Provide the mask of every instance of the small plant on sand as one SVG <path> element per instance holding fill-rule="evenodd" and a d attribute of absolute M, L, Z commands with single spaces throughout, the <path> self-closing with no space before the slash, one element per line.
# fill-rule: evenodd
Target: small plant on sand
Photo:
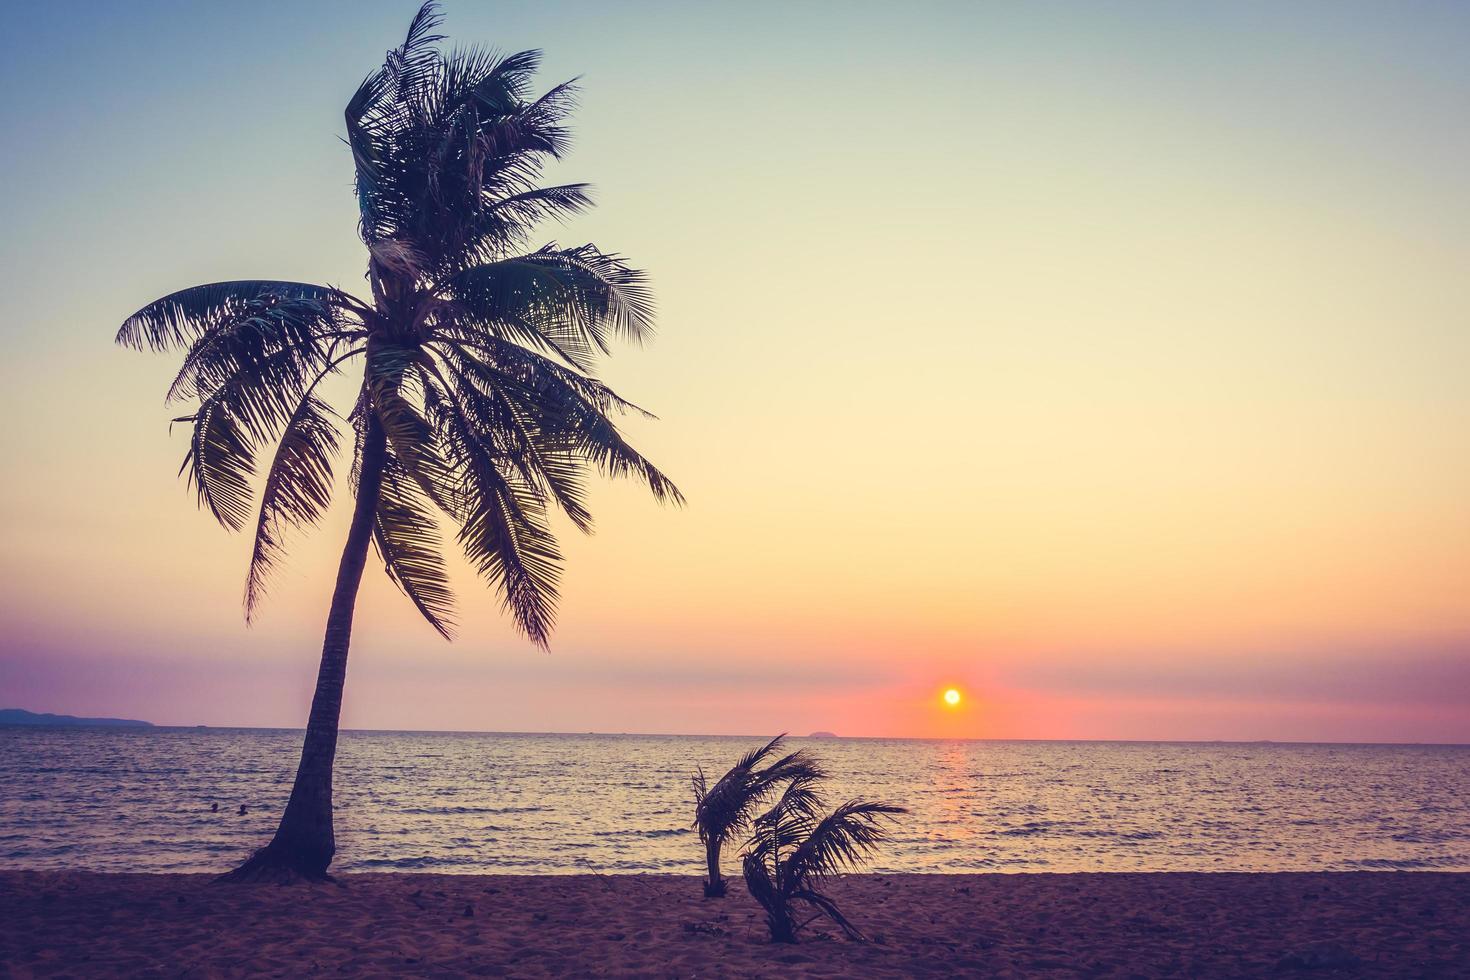
<path fill-rule="evenodd" d="M 704 889 L 705 897 L 722 897 L 726 892 L 726 883 L 721 874 L 720 861 L 721 850 L 730 839 L 746 830 L 756 812 L 782 784 L 798 779 L 815 780 L 825 775 L 815 761 L 803 751 L 792 752 L 766 763 L 778 751 L 786 736 L 781 734 L 762 747 L 752 750 L 713 785 L 709 785 L 702 768 L 692 778 L 696 804 L 695 825 L 706 853 L 707 873 Z"/>
<path fill-rule="evenodd" d="M 774 806 L 754 821 L 754 831 L 743 858 L 743 872 L 749 892 L 764 909 L 773 942 L 795 943 L 798 932 L 814 918 L 825 916 L 837 924 L 849 938 L 862 941 L 863 935 L 850 923 L 833 900 L 819 890 L 824 879 L 848 870 L 853 870 L 889 836 L 886 824 L 908 811 L 891 803 L 853 799 L 822 815 L 823 804 L 815 788 L 816 778 L 792 779 Z M 805 905 L 812 912 L 808 918 L 799 921 L 797 904 Z"/>

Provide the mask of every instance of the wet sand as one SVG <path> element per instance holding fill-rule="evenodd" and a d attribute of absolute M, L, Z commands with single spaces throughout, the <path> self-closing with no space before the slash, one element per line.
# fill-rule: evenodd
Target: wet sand
<path fill-rule="evenodd" d="M 214 884 L 208 876 L 95 874 L 76 872 L 0 872 L 0 976 L 540 976 L 781 977 L 1036 976 L 1329 976 L 1470 977 L 1470 874 L 1458 873 L 863 875 L 836 881 L 830 891 L 872 942 L 851 943 L 816 925 L 799 946 L 769 944 L 759 910 L 736 879 L 725 900 L 704 900 L 697 878 L 677 876 L 457 876 L 373 874 L 343 876 L 336 885 L 292 886 Z"/>

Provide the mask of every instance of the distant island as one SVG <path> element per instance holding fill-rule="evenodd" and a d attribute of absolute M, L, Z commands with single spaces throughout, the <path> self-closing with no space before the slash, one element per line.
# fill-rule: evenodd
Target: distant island
<path fill-rule="evenodd" d="M 0 725 L 47 726 L 125 727 L 153 727 L 151 722 L 128 719 L 81 717 L 48 713 L 35 713 L 21 708 L 0 709 Z"/>
<path fill-rule="evenodd" d="M 807 737 L 812 738 L 838 738 L 839 736 L 832 732 L 828 731 L 817 731 L 812 733 Z"/>

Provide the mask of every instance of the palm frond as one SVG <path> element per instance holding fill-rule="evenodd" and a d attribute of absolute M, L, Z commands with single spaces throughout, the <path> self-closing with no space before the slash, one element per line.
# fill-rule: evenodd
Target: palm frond
<path fill-rule="evenodd" d="M 711 787 L 706 786 L 702 770 L 694 779 L 696 806 L 694 825 L 702 839 L 722 844 L 748 826 L 756 808 L 767 798 L 784 776 L 772 774 L 770 768 L 762 769 L 761 764 L 779 749 L 786 737 L 784 733 L 748 751 Z M 777 763 L 786 772 L 792 771 L 791 755 Z"/>
<path fill-rule="evenodd" d="M 393 454 L 404 471 L 419 484 L 425 494 L 447 513 L 457 514 L 459 509 L 454 502 L 453 474 L 443 457 L 434 430 L 420 410 L 424 397 L 423 378 L 416 369 L 422 355 L 417 349 L 382 342 L 369 350 L 366 377 L 371 409 L 381 422 Z"/>
<path fill-rule="evenodd" d="M 433 84 L 442 69 L 442 59 L 435 47 L 444 38 L 434 32 L 442 20 L 437 3 L 430 1 L 421 6 L 411 23 L 403 44 L 387 53 L 383 66 L 365 79 L 349 101 L 344 113 L 349 145 L 353 153 L 360 210 L 360 229 L 363 240 L 370 244 L 400 232 L 414 212 L 414 191 L 411 169 L 405 167 L 402 136 L 413 120 L 414 112 L 422 107 L 424 90 Z"/>
<path fill-rule="evenodd" d="M 526 387 L 545 390 L 563 401 L 574 400 L 584 402 L 589 409 L 607 415 L 636 415 L 649 420 L 657 420 L 657 415 L 623 398 L 607 385 L 575 365 L 568 366 L 510 339 L 488 337 L 473 329 L 463 330 L 451 317 L 436 325 L 431 343 L 452 347 L 462 356 L 481 361 Z M 553 350 L 565 361 L 571 363 L 565 351 Z"/>
<path fill-rule="evenodd" d="M 189 347 L 182 365 L 166 396 L 170 402 L 186 397 L 205 397 L 240 373 L 260 375 L 269 383 L 301 382 L 326 361 L 335 345 L 348 332 L 339 330 L 338 312 L 332 305 L 314 298 L 286 299 L 267 297 L 247 303 L 205 332 Z"/>
<path fill-rule="evenodd" d="M 691 777 L 691 783 L 693 790 L 695 799 L 697 803 L 703 800 L 707 794 L 709 789 L 706 775 L 701 765 Z"/>
<path fill-rule="evenodd" d="M 564 220 L 582 213 L 592 206 L 589 185 L 582 183 L 534 188 L 505 196 L 487 205 L 487 210 L 500 219 L 528 229 L 541 220 Z"/>
<path fill-rule="evenodd" d="M 754 820 L 754 832 L 744 851 L 742 864 L 748 890 L 765 910 L 773 941 L 794 942 L 803 923 L 798 923 L 791 907 L 793 902 L 806 903 L 836 923 L 850 939 L 862 940 L 861 933 L 849 922 L 835 902 L 818 889 L 823 878 L 855 868 L 889 837 L 887 824 L 908 811 L 892 803 L 853 799 L 822 815 L 817 783 L 826 775 L 811 760 L 793 759 L 790 765 L 794 774 L 773 806 Z"/>
<path fill-rule="evenodd" d="M 441 550 L 441 541 L 430 502 L 416 481 L 409 476 L 395 458 L 390 456 L 384 471 L 373 528 L 373 541 L 389 577 L 409 598 L 432 627 L 447 639 L 452 639 L 454 598 Z"/>
<path fill-rule="evenodd" d="M 347 106 L 346 123 L 357 175 L 361 235 L 370 247 L 390 239 L 423 260 L 415 264 L 414 275 L 450 272 L 524 244 L 536 219 L 572 214 L 587 206 L 581 187 L 537 188 L 543 160 L 560 156 L 569 141 L 563 119 L 573 104 L 572 85 L 558 86 L 539 99 L 530 98 L 530 82 L 539 63 L 539 52 L 529 51 L 503 56 L 475 47 L 443 53 L 436 48 L 437 11 L 425 6 L 404 45 L 389 52 L 381 69 L 365 79 Z"/>
<path fill-rule="evenodd" d="M 855 799 L 842 804 L 815 824 L 810 833 L 791 855 L 788 861 L 789 875 L 794 881 L 806 882 L 854 868 L 890 837 L 885 823 L 908 811 L 903 807 L 884 802 Z"/>
<path fill-rule="evenodd" d="M 273 280 L 238 280 L 212 283 L 192 287 L 169 294 L 140 309 L 124 321 L 116 337 L 116 343 L 128 347 L 158 351 L 191 345 L 209 329 L 228 319 L 249 304 L 271 299 L 282 300 L 309 299 L 324 303 L 343 303 L 343 298 L 338 291 L 329 287 L 297 282 Z"/>
<path fill-rule="evenodd" d="M 609 477 L 634 476 L 646 484 L 657 501 L 682 505 L 685 497 L 671 480 L 627 442 L 607 412 L 623 410 L 624 403 L 607 387 L 514 345 L 492 339 L 480 346 L 452 339 L 446 343 L 459 354 L 454 359 L 459 372 L 479 389 L 514 402 L 517 410 L 536 419 L 543 449 L 548 455 L 562 454 L 587 462 Z"/>
<path fill-rule="evenodd" d="M 546 649 L 554 623 L 562 560 L 558 545 L 546 522 L 545 509 L 532 491 L 511 482 L 492 465 L 472 456 L 460 475 L 468 495 L 468 512 L 457 535 L 465 553 L 483 577 L 502 592 L 503 604 L 523 633 L 536 644 Z"/>
<path fill-rule="evenodd" d="M 787 905 L 787 899 L 781 892 L 774 876 L 774 868 L 765 853 L 752 850 L 746 852 L 742 857 L 742 869 L 747 888 L 754 899 L 770 914 Z"/>
<path fill-rule="evenodd" d="M 443 35 L 432 33 L 443 21 L 437 0 L 429 0 L 421 5 L 411 22 L 403 45 L 389 53 L 386 64 L 390 69 L 402 93 L 409 93 L 432 77 L 435 58 L 434 46 L 444 39 Z"/>
<path fill-rule="evenodd" d="M 192 423 L 190 446 L 179 472 L 187 474 L 201 504 L 227 529 L 240 531 L 249 515 L 252 497 L 251 478 L 254 472 L 254 449 L 247 434 L 234 416 L 228 403 L 216 397 L 205 401 L 196 413 L 176 420 Z"/>
<path fill-rule="evenodd" d="M 482 378 L 472 379 L 467 373 L 475 368 L 452 349 L 440 353 L 444 368 L 443 378 L 446 397 L 445 425 L 460 428 L 462 441 L 512 466 L 524 482 L 555 501 L 575 526 L 586 534 L 592 531 L 592 517 L 586 506 L 585 459 L 574 453 L 565 453 L 545 436 L 541 414 L 508 397 L 501 387 Z"/>
<path fill-rule="evenodd" d="M 470 47 L 453 52 L 447 59 L 439 101 L 446 116 L 470 101 L 490 118 L 510 115 L 523 105 L 529 96 L 531 82 L 540 65 L 542 54 L 539 50 L 529 49 L 505 55 L 480 47 Z"/>
<path fill-rule="evenodd" d="M 737 774 L 742 775 L 753 772 L 759 764 L 777 750 L 784 742 L 789 734 L 782 732 L 763 745 L 755 747 L 744 754 L 731 769 L 729 774 Z"/>
<path fill-rule="evenodd" d="M 281 559 L 287 530 L 316 524 L 329 506 L 332 486 L 332 460 L 338 450 L 338 435 L 330 407 L 309 392 L 301 401 L 285 428 L 263 486 L 255 537 L 245 589 L 245 608 L 247 623 L 251 620 L 264 593 L 268 578 Z"/>
<path fill-rule="evenodd" d="M 640 342 L 652 336 L 656 308 L 646 274 L 630 266 L 621 256 L 601 251 L 591 243 L 572 248 L 558 249 L 552 244 L 531 255 L 538 261 L 560 266 L 569 280 L 577 281 L 593 315 L 610 323 L 618 334 L 626 339 Z"/>
<path fill-rule="evenodd" d="M 755 818 L 757 823 L 774 824 L 783 821 L 811 821 L 823 803 L 819 789 L 820 783 L 828 777 L 821 766 L 798 753 L 780 763 L 780 768 L 766 780 L 771 787 L 781 786 L 781 791 L 771 809 Z"/>
<path fill-rule="evenodd" d="M 783 782 L 798 781 L 804 784 L 814 784 L 827 777 L 828 773 L 823 765 L 806 750 L 799 750 L 783 757 L 765 767 L 761 774 L 763 780 L 773 784 Z"/>
<path fill-rule="evenodd" d="M 199 400 L 213 399 L 229 406 L 233 415 L 255 445 L 264 446 L 274 441 L 316 379 L 333 372 L 343 361 L 362 352 L 360 347 L 338 355 L 334 344 L 331 360 L 324 362 L 313 354 L 304 358 L 300 352 L 289 348 L 278 350 L 266 356 L 254 367 L 240 370 L 222 379 L 218 384 L 198 393 Z"/>
<path fill-rule="evenodd" d="M 370 389 L 365 380 L 359 389 L 352 408 L 347 415 L 347 422 L 353 434 L 353 445 L 352 458 L 349 470 L 349 486 L 351 494 L 356 497 L 358 493 L 364 452 L 373 418 Z"/>
<path fill-rule="evenodd" d="M 640 342 L 652 334 L 655 309 L 645 275 L 627 265 L 620 257 L 602 253 L 591 245 L 560 250 L 553 245 L 528 254 L 475 266 L 458 273 L 443 284 L 442 291 L 460 313 L 457 319 L 462 327 L 478 327 L 482 335 L 538 346 L 572 358 L 574 365 L 586 371 L 598 353 L 607 354 L 614 334 Z"/>
<path fill-rule="evenodd" d="M 804 902 L 812 906 L 836 924 L 849 939 L 860 942 L 865 941 L 865 936 L 848 920 L 834 901 L 827 896 L 813 889 L 801 888 L 791 892 L 790 900 Z"/>

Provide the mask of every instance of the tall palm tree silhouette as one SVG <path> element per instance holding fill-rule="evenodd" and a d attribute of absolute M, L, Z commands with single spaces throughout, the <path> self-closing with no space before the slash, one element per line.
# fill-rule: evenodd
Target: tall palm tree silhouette
<path fill-rule="evenodd" d="M 438 10 L 432 1 L 417 11 L 404 42 L 359 87 L 345 109 L 372 299 L 363 301 L 336 287 L 284 281 L 231 281 L 191 287 L 153 302 L 124 321 L 117 340 L 134 348 L 186 351 L 169 397 L 194 402 L 191 440 L 183 467 L 204 506 L 230 530 L 253 524 L 255 541 L 245 588 L 246 619 L 254 613 L 291 530 L 317 523 L 330 502 L 340 431 L 321 385 L 351 365 L 364 371 L 354 406 L 344 415 L 356 441 L 349 476 L 356 498 L 329 611 L 318 679 L 294 786 L 274 838 L 231 874 L 235 878 L 324 877 L 333 857 L 332 773 L 355 600 L 371 541 L 388 574 L 437 631 L 452 636 L 452 600 L 438 526 L 446 517 L 468 559 L 503 596 L 504 604 L 528 639 L 545 647 L 552 628 L 562 558 L 547 518 L 554 508 L 585 532 L 593 522 L 585 504 L 588 471 L 639 478 L 659 501 L 683 503 L 677 487 L 626 442 L 612 419 L 636 409 L 592 375 L 614 338 L 639 341 L 650 335 L 654 306 L 644 275 L 599 248 L 529 244 L 537 221 L 576 214 L 590 205 L 586 185 L 541 186 L 542 167 L 566 150 L 574 87 L 564 83 L 535 98 L 529 89 L 540 55 L 532 50 L 503 57 L 477 48 L 441 53 Z M 259 509 L 252 509 L 257 463 L 264 462 Z"/>

